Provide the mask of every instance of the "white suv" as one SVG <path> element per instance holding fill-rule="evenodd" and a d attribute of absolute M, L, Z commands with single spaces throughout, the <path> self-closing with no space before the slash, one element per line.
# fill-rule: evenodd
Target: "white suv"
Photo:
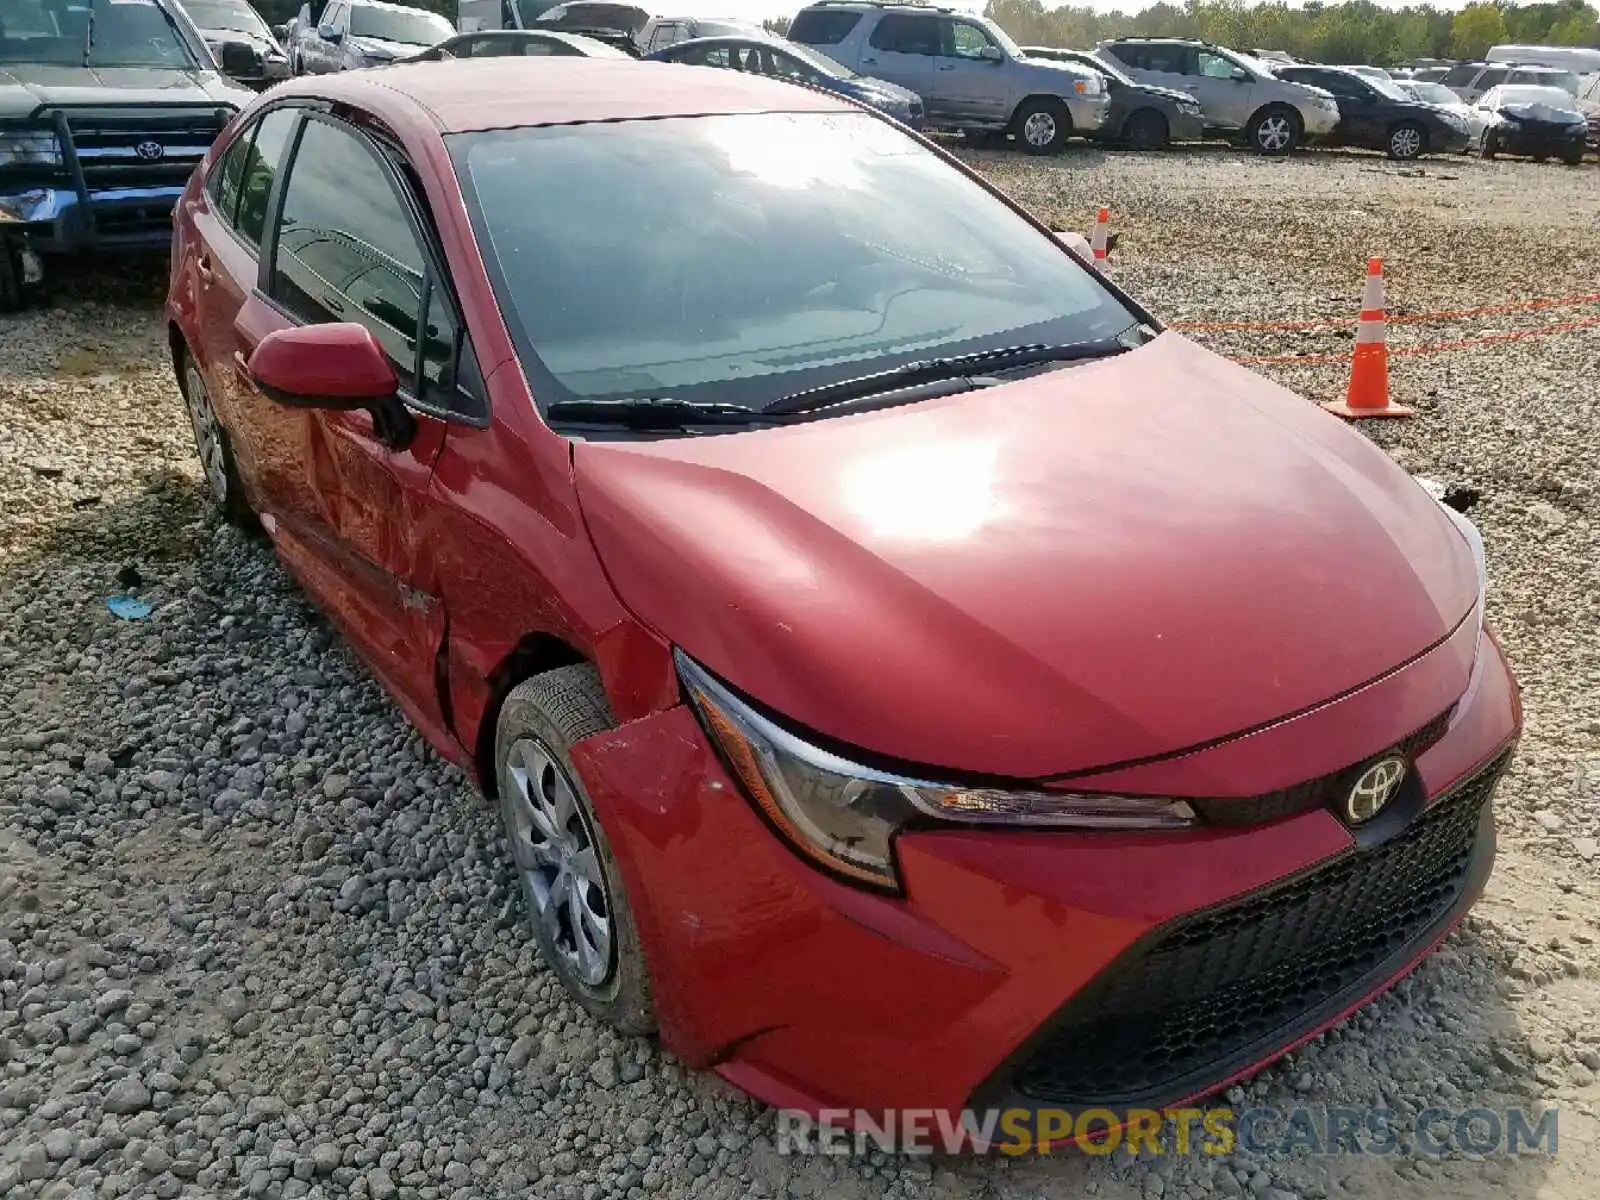
<path fill-rule="evenodd" d="M 1184 39 L 1122 38 L 1099 43 L 1096 54 L 1111 59 L 1138 82 L 1190 92 L 1200 102 L 1210 134 L 1231 137 L 1243 134 L 1257 153 L 1286 155 L 1307 138 L 1331 133 L 1339 122 L 1339 109 L 1332 94 L 1322 89 L 1278 79 L 1265 64 L 1249 56 L 1219 46 Z"/>

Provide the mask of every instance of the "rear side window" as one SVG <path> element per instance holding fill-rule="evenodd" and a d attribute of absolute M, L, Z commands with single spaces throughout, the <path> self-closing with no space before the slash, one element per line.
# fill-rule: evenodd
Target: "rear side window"
<path fill-rule="evenodd" d="M 207 188 L 215 214 L 227 224 L 233 225 L 245 163 L 251 141 L 255 137 L 256 126 L 252 124 L 233 139 L 222 159 L 209 178 Z"/>
<path fill-rule="evenodd" d="M 889 13 L 883 15 L 869 39 L 870 45 L 874 48 L 890 52 L 931 56 L 939 56 L 941 52 L 940 18 L 929 16 Z"/>
<path fill-rule="evenodd" d="M 1480 68 L 1471 64 L 1465 64 L 1450 68 L 1442 77 L 1440 81 L 1447 87 L 1457 88 L 1469 85 L 1477 74 Z"/>
<path fill-rule="evenodd" d="M 861 14 L 857 12 L 822 9 L 805 9 L 796 15 L 788 33 L 789 39 L 798 43 L 814 45 L 836 45 L 842 43 L 860 21 Z"/>
<path fill-rule="evenodd" d="M 259 123 L 247 157 L 242 180 L 236 227 L 241 237 L 259 248 L 263 237 L 268 204 L 273 184 L 281 168 L 298 115 L 295 109 L 281 108 L 268 112 Z"/>
<path fill-rule="evenodd" d="M 1503 69 L 1490 69 L 1484 71 L 1475 84 L 1477 88 L 1486 90 L 1506 82 L 1507 71 Z"/>

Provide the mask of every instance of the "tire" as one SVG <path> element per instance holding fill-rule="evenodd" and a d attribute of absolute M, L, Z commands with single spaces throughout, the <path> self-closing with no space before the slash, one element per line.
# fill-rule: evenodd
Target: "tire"
<path fill-rule="evenodd" d="M 1059 100 L 1047 97 L 1033 97 L 1024 101 L 1015 112 L 1012 123 L 1012 131 L 1023 151 L 1033 155 L 1053 155 L 1060 152 L 1072 130 L 1071 116 L 1065 104 Z"/>
<path fill-rule="evenodd" d="M 1480 154 L 1484 160 L 1493 161 L 1499 152 L 1499 138 L 1493 129 L 1485 131 L 1482 137 Z"/>
<path fill-rule="evenodd" d="M 260 528 L 259 520 L 249 505 L 236 464 L 229 436 L 209 396 L 209 391 L 193 357 L 185 350 L 180 359 L 179 383 L 194 434 L 196 448 L 212 501 L 226 522 L 252 533 Z"/>
<path fill-rule="evenodd" d="M 26 294 L 22 281 L 22 267 L 19 256 L 8 239 L 0 239 L 0 313 L 12 313 L 20 311 L 26 302 Z"/>
<path fill-rule="evenodd" d="M 1583 161 L 1583 151 L 1564 153 L 1561 160 L 1567 165 L 1576 167 L 1581 165 Z"/>
<path fill-rule="evenodd" d="M 1247 131 L 1250 145 L 1259 154 L 1266 156 L 1282 156 L 1290 154 L 1300 143 L 1303 133 L 1303 123 L 1298 113 L 1292 108 L 1282 105 L 1271 105 L 1261 111 L 1250 121 Z"/>
<path fill-rule="evenodd" d="M 540 674 L 516 686 L 505 699 L 496 727 L 495 760 L 502 819 L 527 909 L 530 928 L 541 957 L 564 988 L 592 1016 L 628 1036 L 647 1036 L 657 1028 L 651 986 L 636 926 L 608 838 L 569 759 L 574 742 L 616 726 L 595 668 L 588 663 Z"/>
<path fill-rule="evenodd" d="M 1421 157 L 1428 152 L 1428 132 L 1420 125 L 1414 122 L 1407 121 L 1399 124 L 1390 130 L 1386 144 L 1386 151 L 1389 158 L 1398 161 L 1410 161 Z"/>
<path fill-rule="evenodd" d="M 1535 154 L 1531 156 L 1533 162 L 1542 164 L 1547 161 L 1549 156 L 1545 154 Z"/>
<path fill-rule="evenodd" d="M 1169 128 L 1167 120 L 1163 114 L 1153 108 L 1141 108 L 1133 113 L 1126 119 L 1123 129 L 1123 140 L 1129 148 L 1137 150 L 1164 150 L 1169 145 Z"/>

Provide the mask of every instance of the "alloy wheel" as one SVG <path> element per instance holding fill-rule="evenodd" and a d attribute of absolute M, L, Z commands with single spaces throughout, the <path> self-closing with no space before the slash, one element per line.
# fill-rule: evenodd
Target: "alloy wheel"
<path fill-rule="evenodd" d="M 577 798 L 575 786 L 554 754 L 537 739 L 523 738 L 511 745 L 507 765 L 510 787 L 503 789 L 507 834 L 533 919 L 545 927 L 555 948 L 573 974 L 590 988 L 603 985 L 615 970 L 611 900 L 589 820 Z"/>
<path fill-rule="evenodd" d="M 196 367 L 190 362 L 185 371 L 185 399 L 194 434 L 196 446 L 209 487 L 218 503 L 226 505 L 228 498 L 228 479 L 222 430 L 205 384 Z"/>
<path fill-rule="evenodd" d="M 1286 149 L 1291 145 L 1293 138 L 1293 130 L 1289 118 L 1280 114 L 1274 114 L 1263 118 L 1257 129 L 1257 141 L 1260 148 L 1268 152 L 1278 152 Z"/>
<path fill-rule="evenodd" d="M 1028 115 L 1023 124 L 1022 131 L 1024 140 L 1032 147 L 1041 148 L 1051 145 L 1057 135 L 1057 125 L 1055 117 L 1047 111 L 1037 111 Z"/>
<path fill-rule="evenodd" d="M 1390 142 L 1390 151 L 1396 159 L 1408 159 L 1416 157 L 1421 152 L 1421 136 L 1419 131 L 1414 128 L 1407 126 L 1393 131 Z"/>

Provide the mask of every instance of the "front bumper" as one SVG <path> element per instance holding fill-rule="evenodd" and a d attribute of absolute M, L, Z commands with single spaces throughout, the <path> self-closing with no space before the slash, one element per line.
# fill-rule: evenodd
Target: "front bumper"
<path fill-rule="evenodd" d="M 1461 153 L 1475 144 L 1475 139 L 1469 127 L 1443 126 L 1430 132 L 1429 150 L 1434 153 L 1453 154 Z"/>
<path fill-rule="evenodd" d="M 1523 156 L 1542 155 L 1557 157 L 1577 152 L 1581 155 L 1587 148 L 1587 125 L 1583 131 L 1565 132 L 1559 129 L 1530 127 L 1504 122 L 1494 127 L 1500 153 Z"/>
<path fill-rule="evenodd" d="M 1074 132 L 1080 134 L 1088 134 L 1098 130 L 1105 124 L 1111 107 L 1110 95 L 1102 94 L 1094 96 L 1073 95 L 1064 98 L 1072 119 Z"/>
<path fill-rule="evenodd" d="M 171 215 L 184 188 L 176 187 L 110 189 L 91 193 L 60 187 L 39 187 L 8 191 L 0 180 L 0 228 L 22 237 L 31 248 L 46 253 L 69 253 L 87 249 L 158 250 L 170 244 Z"/>
<path fill-rule="evenodd" d="M 1408 666 L 1312 713 L 1188 757 L 1134 769 L 1147 780 L 1213 777 L 1222 771 L 1255 794 L 1274 771 L 1321 771 L 1363 760 L 1391 743 L 1397 724 L 1435 731 L 1393 813 L 1354 834 L 1325 807 L 1239 827 L 1209 826 L 1176 834 L 947 829 L 903 833 L 897 844 L 906 898 L 870 895 L 812 871 L 772 835 L 719 764 L 687 708 L 679 707 L 579 743 L 572 756 L 609 834 L 644 943 L 666 1044 L 690 1066 L 707 1067 L 776 1107 L 867 1111 L 1135 1104 L 1157 1108 L 1202 1096 L 1256 1070 L 1380 992 L 1417 962 L 1474 901 L 1491 866 L 1494 832 L 1488 797 L 1522 721 L 1516 687 L 1494 639 L 1460 632 Z"/>

